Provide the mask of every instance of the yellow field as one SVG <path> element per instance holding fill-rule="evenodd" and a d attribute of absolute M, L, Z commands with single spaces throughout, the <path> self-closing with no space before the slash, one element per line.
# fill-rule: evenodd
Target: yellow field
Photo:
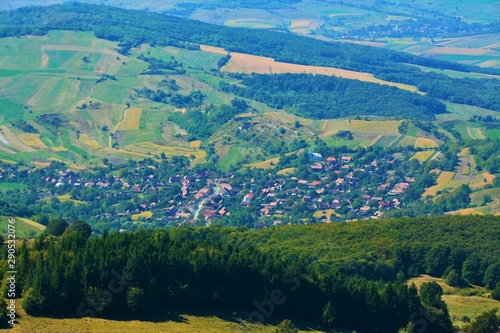
<path fill-rule="evenodd" d="M 318 74 L 334 76 L 350 79 L 354 79 L 362 81 L 376 83 L 386 85 L 395 86 L 401 89 L 416 92 L 417 90 L 415 86 L 395 83 L 378 79 L 373 76 L 373 74 L 362 72 L 358 72 L 329 67 L 313 66 L 302 65 L 278 62 L 271 58 L 235 52 L 231 52 L 231 58 L 227 64 L 221 69 L 224 71 L 250 74 L 251 73 L 267 74 L 278 73 L 299 73 Z M 203 45 L 199 45 L 202 51 L 226 55 L 228 52 L 221 48 Z"/>
<path fill-rule="evenodd" d="M 114 131 L 119 130 L 137 130 L 139 126 L 140 117 L 142 112 L 142 109 L 138 108 L 129 108 L 131 109 L 127 109 L 124 113 L 125 114 L 124 118 L 116 127 Z"/>
<path fill-rule="evenodd" d="M 142 217 L 145 218 L 151 218 L 153 214 L 151 211 L 145 211 L 138 214 L 133 214 L 131 217 L 134 221 Z"/>
<path fill-rule="evenodd" d="M 329 120 L 324 121 L 321 129 L 323 138 L 324 137 L 328 137 L 333 135 L 337 133 L 341 130 L 346 130 L 349 126 L 349 121 L 347 120 L 333 119 Z"/>
<path fill-rule="evenodd" d="M 36 149 L 46 149 L 47 147 L 40 139 L 40 135 L 38 134 L 26 133 L 18 136 L 19 140 L 25 144 L 26 145 Z"/>
<path fill-rule="evenodd" d="M 483 213 L 475 208 L 465 208 L 467 209 L 463 209 L 455 211 L 445 213 L 445 214 L 456 215 L 486 215 Z"/>
<path fill-rule="evenodd" d="M 66 194 L 64 195 L 60 195 L 56 197 L 62 202 L 71 201 L 76 204 L 83 204 L 84 202 L 77 200 L 72 200 L 70 194 Z"/>
<path fill-rule="evenodd" d="M 438 146 L 437 142 L 434 140 L 426 138 L 417 138 L 417 139 L 414 146 L 416 147 L 414 148 L 437 148 Z"/>
<path fill-rule="evenodd" d="M 9 146 L 19 150 L 19 151 L 24 152 L 32 152 L 36 150 L 33 148 L 23 143 L 19 138 L 15 136 L 7 126 L 3 125 L 4 126 L 0 126 L 0 132 L 3 136 L 9 143 Z"/>
<path fill-rule="evenodd" d="M 476 181 L 471 182 L 469 185 L 471 188 L 472 189 L 482 188 L 483 187 L 489 184 L 492 184 L 494 179 L 496 178 L 496 176 L 488 173 L 489 172 L 484 172 L 486 173 L 480 174 L 478 175 Z"/>
<path fill-rule="evenodd" d="M 95 150 L 98 150 L 102 148 L 102 146 L 95 140 L 91 140 L 86 133 L 82 133 L 84 134 L 81 134 L 78 140 L 80 142 L 83 144 L 84 144 Z"/>
<path fill-rule="evenodd" d="M 463 148 L 459 154 L 456 156 L 461 157 L 465 157 L 470 155 L 470 148 Z"/>
<path fill-rule="evenodd" d="M 276 166 L 279 162 L 279 158 L 272 158 L 265 161 L 253 163 L 248 165 L 248 166 L 256 168 L 265 169 L 271 169 L 276 167 Z"/>
<path fill-rule="evenodd" d="M 436 195 L 438 191 L 443 191 L 452 180 L 455 174 L 454 172 L 444 171 L 442 171 L 438 177 L 437 181 L 437 185 L 431 187 L 426 190 L 422 195 L 424 198 L 428 196 L 434 196 Z"/>
<path fill-rule="evenodd" d="M 290 28 L 298 28 L 307 27 L 313 22 L 309 20 L 294 20 L 296 21 L 292 21 L 289 27 Z"/>
<path fill-rule="evenodd" d="M 410 159 L 416 159 L 420 162 L 424 162 L 428 160 L 435 152 L 436 151 L 430 150 L 428 151 L 422 151 L 415 153 L 415 155 Z"/>
<path fill-rule="evenodd" d="M 323 210 L 325 211 L 319 210 L 314 212 L 313 217 L 316 218 L 321 218 L 322 216 L 326 216 L 326 218 L 330 218 L 332 214 L 333 215 L 339 217 L 341 216 L 332 209 L 327 209 L 329 210 Z"/>
<path fill-rule="evenodd" d="M 200 148 L 202 141 L 200 140 L 195 140 L 190 142 L 189 143 L 190 147 L 196 149 Z"/>
<path fill-rule="evenodd" d="M 283 169 L 277 172 L 278 175 L 285 175 L 292 174 L 296 172 L 297 168 L 285 168 L 287 169 Z"/>
<path fill-rule="evenodd" d="M 394 120 L 386 121 L 375 121 L 355 120 L 351 120 L 349 126 L 348 130 L 356 132 L 374 133 L 393 134 L 399 134 L 398 127 L 401 121 Z"/>
<path fill-rule="evenodd" d="M 193 164 L 204 163 L 206 156 L 206 152 L 203 150 L 197 150 L 195 151 L 189 148 L 180 147 L 164 146 L 149 142 L 144 142 L 130 145 L 123 147 L 126 152 L 146 153 L 156 154 L 165 153 L 167 157 L 176 156 L 184 156 L 189 157 L 192 155 L 196 157 L 192 162 Z"/>

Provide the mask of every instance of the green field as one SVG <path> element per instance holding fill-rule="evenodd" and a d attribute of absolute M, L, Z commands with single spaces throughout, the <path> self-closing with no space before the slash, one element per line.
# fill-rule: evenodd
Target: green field
<path fill-rule="evenodd" d="M 4 193 L 10 190 L 19 190 L 26 189 L 27 187 L 26 185 L 18 183 L 11 183 L 3 182 L 1 183 L 0 184 L 0 191 Z"/>
<path fill-rule="evenodd" d="M 16 238 L 24 238 L 33 237 L 41 233 L 46 227 L 33 221 L 21 218 L 15 217 L 0 216 L 0 234 L 8 234 L 9 227 L 8 226 L 9 224 L 15 226 L 15 232 Z M 13 219 L 15 222 L 14 224 L 10 223 Z"/>

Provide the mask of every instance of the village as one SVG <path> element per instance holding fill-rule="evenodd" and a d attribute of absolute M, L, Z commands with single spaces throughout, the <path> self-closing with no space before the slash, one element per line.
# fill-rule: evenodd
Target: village
<path fill-rule="evenodd" d="M 403 170 L 416 170 L 409 165 L 419 164 L 410 160 L 411 152 L 402 151 L 392 154 L 384 154 L 369 162 L 356 160 L 356 154 L 323 157 L 320 153 L 308 152 L 289 163 L 298 167 L 287 168 L 288 173 L 253 168 L 227 173 L 199 168 L 192 168 L 184 163 L 170 163 L 166 160 L 159 163 L 151 159 L 120 165 L 110 165 L 93 170 L 77 171 L 71 170 L 61 163 L 54 163 L 43 169 L 27 169 L 20 171 L 13 166 L 3 167 L 1 182 L 37 183 L 37 204 L 70 206 L 83 217 L 104 226 L 109 221 L 115 225 L 129 225 L 122 230 L 135 229 L 138 225 L 149 226 L 209 225 L 213 224 L 234 225 L 241 223 L 241 214 L 250 214 L 252 221 L 245 225 L 254 228 L 260 228 L 287 223 L 325 223 L 377 219 L 387 211 L 400 208 L 406 191 L 415 181 L 414 175 Z"/>

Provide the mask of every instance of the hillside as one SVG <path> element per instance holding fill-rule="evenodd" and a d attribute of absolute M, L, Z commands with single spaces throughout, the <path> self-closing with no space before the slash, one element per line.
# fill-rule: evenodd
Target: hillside
<path fill-rule="evenodd" d="M 66 330 L 71 324 L 72 330 L 112 329 L 117 321 L 127 320 L 124 329 L 133 330 L 140 320 L 145 330 L 166 329 L 182 332 L 187 330 L 205 332 L 207 323 L 218 329 L 269 331 L 283 318 L 291 318 L 302 331 L 325 331 L 338 325 L 367 332 L 396 332 L 399 327 L 405 327 L 420 309 L 438 318 L 427 323 L 435 332 L 451 332 L 451 318 L 441 305 L 426 303 L 426 298 L 417 296 L 413 281 L 419 286 L 432 280 L 441 284 L 445 294 L 442 299 L 449 304 L 450 313 L 457 323 L 467 316 L 471 319 L 496 303 L 486 297 L 498 279 L 498 241 L 500 234 L 498 217 L 453 217 L 404 219 L 315 226 L 286 226 L 259 231 L 242 228 L 180 228 L 129 233 L 113 232 L 90 238 L 90 228 L 80 221 L 68 226 L 60 238 L 42 236 L 18 249 L 21 299 L 24 312 L 19 324 L 29 329 L 37 325 L 48 331 L 55 329 Z M 414 278 L 424 273 L 448 278 L 453 272 L 462 280 L 460 288 L 444 285 L 442 280 L 426 277 Z M 108 288 L 113 297 L 109 299 L 101 298 L 99 291 Z M 108 281 L 121 280 L 120 289 L 112 288 Z M 360 312 L 372 319 L 366 322 L 358 321 Z M 275 303 L 268 311 L 265 305 L 269 298 Z M 49 272 L 58 272 L 57 278 L 50 278 Z M 482 239 L 479 243 L 470 234 Z M 282 302 L 276 293 L 284 296 Z"/>

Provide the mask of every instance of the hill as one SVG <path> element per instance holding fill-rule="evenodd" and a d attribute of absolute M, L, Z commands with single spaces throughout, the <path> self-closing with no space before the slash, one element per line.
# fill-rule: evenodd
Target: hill
<path fill-rule="evenodd" d="M 499 223 L 498 217 L 453 217 L 405 219 L 317 226 L 287 226 L 260 231 L 231 228 L 184 228 L 126 233 L 111 232 L 99 237 L 88 238 L 90 229 L 82 227 L 82 221 L 68 227 L 60 239 L 40 237 L 18 249 L 19 261 L 17 268 L 24 278 L 18 283 L 23 296 L 22 305 L 28 315 L 22 317 L 28 326 L 41 325 L 47 329 L 64 329 L 70 325 L 77 329 L 115 325 L 115 320 L 126 320 L 131 330 L 140 321 L 145 321 L 145 329 L 167 328 L 180 331 L 203 328 L 197 325 L 212 324 L 216 327 L 246 330 L 256 328 L 266 331 L 283 317 L 296 318 L 298 326 L 305 331 L 322 331 L 333 324 L 373 333 L 380 328 L 387 332 L 394 332 L 408 323 L 420 307 L 440 320 L 429 320 L 428 325 L 439 332 L 451 332 L 451 322 L 447 312 L 417 296 L 415 287 L 406 285 L 405 278 L 411 278 L 423 273 L 439 276 L 454 271 L 466 283 L 485 285 L 490 290 L 497 280 Z M 480 311 L 479 306 L 459 309 L 456 302 L 478 301 L 478 296 L 466 297 L 467 289 L 446 288 L 446 293 L 464 296 L 460 300 L 456 297 L 443 297 L 457 315 L 474 317 Z M 357 315 L 362 312 L 373 319 L 364 323 L 359 321 Z M 108 281 L 121 280 L 120 289 L 113 288 Z M 109 290 L 112 297 L 107 299 L 101 297 L 101 290 Z M 469 236 L 471 232 L 484 240 L 479 243 Z M 49 279 L 49 271 L 59 272 L 56 279 Z M 37 316 L 54 317 L 50 322 Z M 304 301 L 309 305 L 307 310 L 303 307 Z M 265 326 L 253 326 L 259 321 Z"/>

